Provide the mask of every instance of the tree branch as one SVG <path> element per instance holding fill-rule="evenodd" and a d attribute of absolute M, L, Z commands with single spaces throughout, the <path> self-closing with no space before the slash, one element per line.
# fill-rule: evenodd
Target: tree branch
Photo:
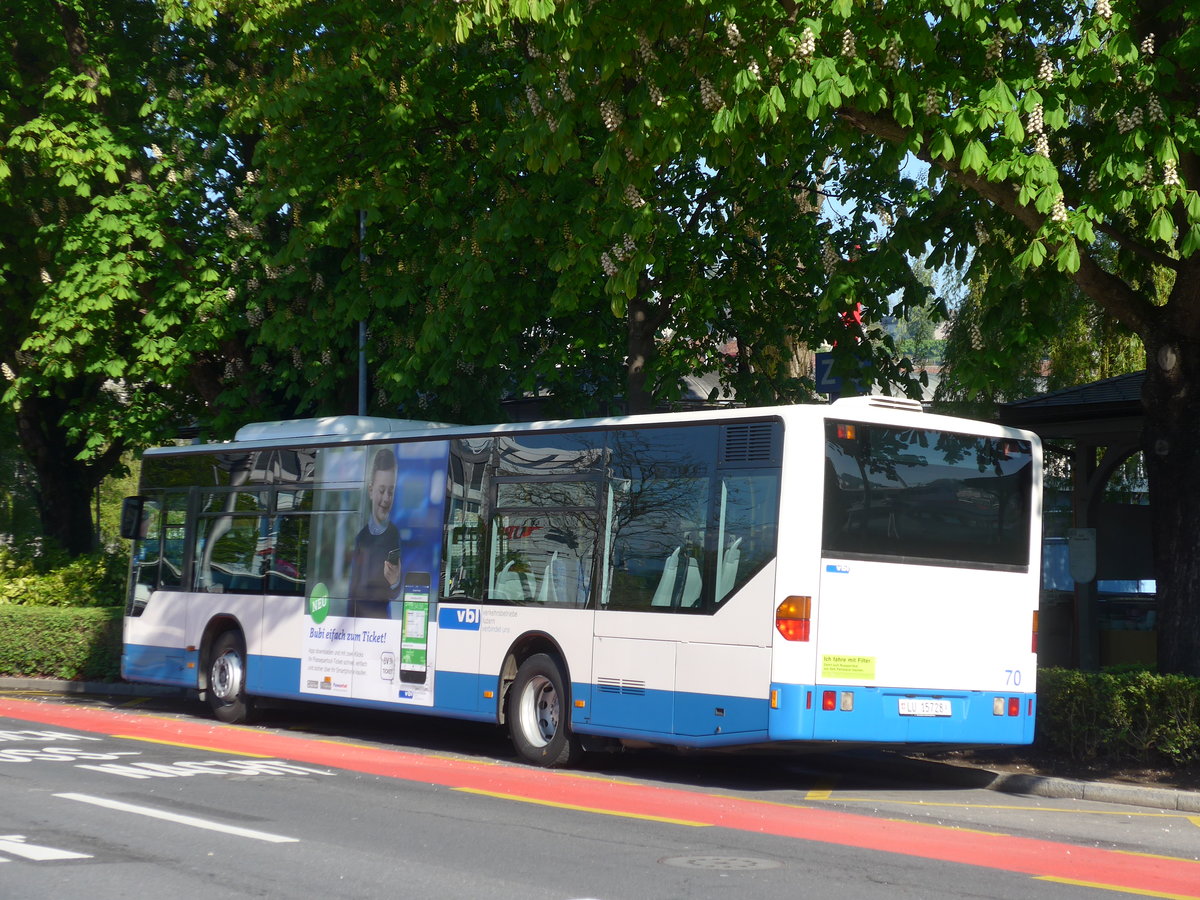
<path fill-rule="evenodd" d="M 1115 318 L 1140 335 L 1146 335 L 1161 316 L 1157 307 L 1119 278 L 1098 265 L 1087 249 L 1083 248 L 1080 254 L 1080 267 L 1071 277 L 1084 293 Z M 935 159 L 924 142 L 914 154 L 923 161 L 942 170 L 958 184 L 975 193 L 1018 221 L 1034 234 L 1041 230 L 1047 217 L 1028 204 L 1021 203 L 1016 190 L 1008 184 L 993 182 L 962 169 L 956 160 Z M 907 145 L 911 137 L 910 133 L 891 118 L 848 107 L 840 112 L 841 118 L 854 127 L 889 143 Z"/>

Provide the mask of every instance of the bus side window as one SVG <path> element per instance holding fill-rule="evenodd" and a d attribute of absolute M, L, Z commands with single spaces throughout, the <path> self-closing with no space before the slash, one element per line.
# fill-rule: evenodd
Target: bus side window
<path fill-rule="evenodd" d="M 264 585 L 264 570 L 272 551 L 270 544 L 271 537 L 265 517 L 225 514 L 205 517 L 200 520 L 197 554 L 196 589 L 200 591 L 242 593 L 261 593 Z"/>
<path fill-rule="evenodd" d="M 127 615 L 140 615 L 149 599 L 151 593 L 158 588 L 163 550 L 162 505 L 158 499 L 152 498 L 145 500 L 141 508 L 140 520 L 137 524 L 138 535 L 133 549 L 132 562 L 133 568 L 131 589 L 127 604 Z"/>
<path fill-rule="evenodd" d="M 780 481 L 778 470 L 758 469 L 743 473 L 729 472 L 722 473 L 715 569 L 716 601 L 719 605 L 743 585 L 776 555 L 776 527 Z"/>
<path fill-rule="evenodd" d="M 266 592 L 273 594 L 303 596 L 305 592 L 305 579 L 308 554 L 308 537 L 310 517 L 303 515 L 285 515 L 275 518 L 275 529 L 270 566 L 267 576 Z"/>
<path fill-rule="evenodd" d="M 161 561 L 158 577 L 158 587 L 164 589 L 179 589 L 183 587 L 183 575 L 186 540 L 188 495 L 184 492 L 170 492 L 164 496 L 164 510 L 162 536 Z"/>

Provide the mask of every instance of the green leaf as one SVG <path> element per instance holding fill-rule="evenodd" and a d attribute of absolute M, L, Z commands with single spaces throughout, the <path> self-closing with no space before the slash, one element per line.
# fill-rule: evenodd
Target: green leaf
<path fill-rule="evenodd" d="M 1200 247 L 1200 224 L 1196 224 L 1190 228 L 1180 246 L 1180 254 L 1182 258 L 1190 258 Z"/>
<path fill-rule="evenodd" d="M 929 150 L 933 158 L 938 159 L 950 160 L 954 159 L 955 151 L 953 142 L 947 131 L 939 129 L 930 139 Z"/>
<path fill-rule="evenodd" d="M 981 172 L 988 168 L 990 163 L 987 152 L 983 144 L 978 140 L 971 140 L 963 151 L 962 166 L 967 172 Z"/>
<path fill-rule="evenodd" d="M 1174 222 L 1166 209 L 1160 208 L 1155 211 L 1150 224 L 1149 232 L 1152 239 L 1169 244 L 1174 240 Z"/>
<path fill-rule="evenodd" d="M 1060 269 L 1069 273 L 1073 274 L 1078 271 L 1080 264 L 1080 256 L 1077 244 L 1074 239 L 1068 239 L 1060 249 L 1056 257 L 1056 263 Z"/>
<path fill-rule="evenodd" d="M 1046 249 L 1044 243 L 1039 239 L 1035 239 L 1013 260 L 1018 269 L 1029 269 L 1039 267 L 1045 259 L 1046 255 Z"/>

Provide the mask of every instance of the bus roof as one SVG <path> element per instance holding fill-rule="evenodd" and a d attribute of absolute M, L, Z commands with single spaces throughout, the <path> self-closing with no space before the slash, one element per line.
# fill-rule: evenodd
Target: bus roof
<path fill-rule="evenodd" d="M 410 439 L 464 437 L 548 430 L 577 430 L 629 426 L 663 426 L 693 422 L 793 417 L 797 415 L 869 415 L 868 409 L 884 416 L 923 411 L 920 402 L 903 398 L 862 396 L 839 399 L 831 404 L 800 404 L 783 406 L 725 408 L 598 418 L 480 425 L 463 425 L 384 417 L 341 416 L 256 423 L 249 424 L 236 431 L 235 440 L 148 449 L 147 455 L 169 455 L 306 445 L 321 446 L 352 442 L 379 442 L 404 438 Z M 1030 436 L 1018 429 L 999 426 L 985 421 L 973 421 L 981 433 Z M 929 417 L 928 427 L 936 428 L 956 424 L 962 427 L 963 422 L 926 413 Z"/>

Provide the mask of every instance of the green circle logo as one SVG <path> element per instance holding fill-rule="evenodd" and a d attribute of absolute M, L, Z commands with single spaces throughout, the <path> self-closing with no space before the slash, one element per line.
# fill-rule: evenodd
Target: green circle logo
<path fill-rule="evenodd" d="M 308 614 L 317 625 L 324 622 L 329 612 L 330 607 L 328 589 L 323 583 L 318 583 L 313 588 L 308 601 Z"/>

